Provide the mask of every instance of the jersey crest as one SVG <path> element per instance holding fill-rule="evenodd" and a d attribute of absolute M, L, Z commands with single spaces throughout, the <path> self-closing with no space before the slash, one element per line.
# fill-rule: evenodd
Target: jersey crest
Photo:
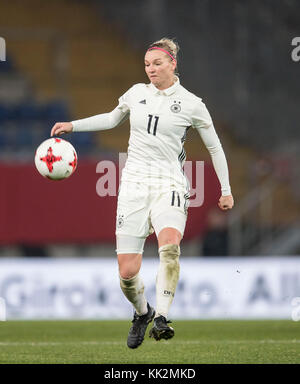
<path fill-rule="evenodd" d="M 119 214 L 117 220 L 117 227 L 120 228 L 123 226 L 124 222 L 124 216 L 123 214 Z"/>
<path fill-rule="evenodd" d="M 181 105 L 180 107 L 181 102 L 180 101 L 176 102 L 178 101 L 174 101 L 174 103 L 172 104 L 170 108 L 173 113 L 179 113 L 181 110 Z"/>

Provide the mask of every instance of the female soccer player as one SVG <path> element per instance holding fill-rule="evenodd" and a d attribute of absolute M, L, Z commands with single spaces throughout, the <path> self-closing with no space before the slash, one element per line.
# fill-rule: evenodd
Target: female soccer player
<path fill-rule="evenodd" d="M 75 121 L 56 123 L 52 129 L 51 136 L 69 132 L 102 130 L 114 128 L 130 116 L 130 135 L 127 161 L 123 172 L 119 191 L 116 222 L 116 235 L 120 285 L 125 296 L 132 304 L 135 310 L 127 341 L 128 348 L 137 348 L 143 341 L 148 324 L 154 319 L 154 323 L 149 335 L 157 340 L 173 338 L 175 330 L 169 326 L 168 314 L 175 292 L 179 276 L 180 243 L 183 236 L 187 217 L 187 210 L 189 202 L 189 186 L 183 171 L 183 165 L 186 157 L 183 146 L 187 131 L 191 126 L 198 131 L 211 156 L 213 164 L 221 186 L 221 195 L 218 205 L 223 210 L 231 209 L 234 203 L 230 187 L 227 163 L 221 144 L 215 130 L 210 114 L 201 99 L 185 89 L 176 75 L 178 46 L 172 39 L 164 38 L 150 45 L 145 54 L 145 70 L 150 82 L 149 84 L 140 83 L 132 86 L 119 100 L 119 104 L 111 113 L 106 113 Z M 139 273 L 142 261 L 145 240 L 154 230 L 157 235 L 160 261 L 156 281 L 156 308 L 151 307 L 147 301 L 144 292 L 144 285 Z"/>

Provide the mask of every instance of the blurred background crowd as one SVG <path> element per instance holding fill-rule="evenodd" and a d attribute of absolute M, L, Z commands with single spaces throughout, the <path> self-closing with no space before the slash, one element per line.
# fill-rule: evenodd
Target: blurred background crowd
<path fill-rule="evenodd" d="M 0 63 L 0 256 L 114 256 L 114 232 L 116 197 L 99 197 L 96 193 L 97 174 L 96 165 L 101 160 L 118 161 L 120 151 L 126 153 L 129 134 L 129 122 L 110 131 L 72 134 L 66 137 L 76 148 L 79 158 L 78 170 L 70 179 L 56 183 L 41 178 L 34 168 L 33 158 L 37 146 L 49 136 L 51 128 L 56 121 L 68 121 L 112 110 L 117 105 L 118 99 L 133 83 L 147 82 L 143 63 L 144 51 L 150 43 L 164 36 L 176 38 L 180 46 L 178 66 L 182 85 L 203 99 L 212 116 L 228 160 L 232 188 L 236 203 L 234 210 L 227 214 L 217 208 L 219 188 L 208 154 L 197 132 L 189 131 L 185 146 L 188 160 L 205 160 L 205 200 L 202 207 L 190 209 L 185 239 L 182 244 L 182 256 L 295 255 L 300 254 L 300 185 L 299 83 L 300 63 L 292 59 L 292 39 L 300 34 L 299 27 L 300 3 L 296 0 L 254 0 L 250 2 L 207 0 L 172 1 L 168 0 L 84 0 L 12 0 L 0 4 L 0 35 L 6 43 L 6 60 Z M 144 253 L 153 257 L 156 245 L 151 237 Z"/>

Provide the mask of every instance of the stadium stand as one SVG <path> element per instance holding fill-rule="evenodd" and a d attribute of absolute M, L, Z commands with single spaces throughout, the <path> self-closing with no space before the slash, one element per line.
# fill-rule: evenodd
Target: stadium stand
<path fill-rule="evenodd" d="M 39 0 L 30 0 L 26 3 L 17 0 L 14 4 L 5 4 L 0 16 L 1 28 L 7 37 L 7 43 L 10 53 L 14 58 L 17 67 L 31 79 L 33 89 L 38 100 L 47 101 L 59 97 L 68 105 L 70 115 L 74 119 L 109 111 L 117 105 L 118 97 L 128 89 L 137 78 L 145 79 L 143 68 L 140 57 L 109 24 L 99 17 L 96 11 L 94 0 L 85 2 L 65 0 L 55 0 L 41 8 Z M 84 133 L 73 139 L 90 147 L 86 153 L 91 153 L 91 148 L 110 152 L 119 151 L 126 152 L 129 133 L 127 124 L 113 133 L 96 133 L 88 138 Z M 18 16 L 11 18 L 12 13 Z M 126 61 L 126 72 L 123 66 Z M 29 54 L 31 59 L 27 60 Z M 35 8 L 35 12 L 30 11 Z M 68 23 L 63 22 L 67 19 Z"/>

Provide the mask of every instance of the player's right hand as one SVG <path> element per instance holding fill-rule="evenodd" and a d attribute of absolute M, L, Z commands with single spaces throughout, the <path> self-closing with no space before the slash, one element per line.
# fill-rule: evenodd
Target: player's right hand
<path fill-rule="evenodd" d="M 73 126 L 71 122 L 57 122 L 53 127 L 51 131 L 51 137 L 54 136 L 58 136 L 65 133 L 69 133 L 72 132 L 73 128 Z"/>
<path fill-rule="evenodd" d="M 234 200 L 232 195 L 229 195 L 225 196 L 221 196 L 219 200 L 218 206 L 223 210 L 225 210 L 232 209 L 234 205 Z"/>

